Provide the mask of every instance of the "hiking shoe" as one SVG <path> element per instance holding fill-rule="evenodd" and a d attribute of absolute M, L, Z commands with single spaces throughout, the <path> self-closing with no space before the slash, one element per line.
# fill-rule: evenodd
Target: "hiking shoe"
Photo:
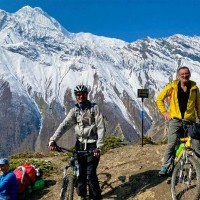
<path fill-rule="evenodd" d="M 159 172 L 159 176 L 167 176 L 168 175 L 168 171 L 166 167 L 162 167 L 160 171 Z"/>

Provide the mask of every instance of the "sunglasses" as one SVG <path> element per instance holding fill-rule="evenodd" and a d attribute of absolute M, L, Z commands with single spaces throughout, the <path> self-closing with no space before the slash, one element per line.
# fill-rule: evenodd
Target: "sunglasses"
<path fill-rule="evenodd" d="M 184 73 L 180 74 L 181 77 L 188 76 L 190 76 L 190 73 Z"/>
<path fill-rule="evenodd" d="M 75 96 L 83 96 L 88 95 L 86 93 L 82 92 L 80 93 L 76 93 Z"/>

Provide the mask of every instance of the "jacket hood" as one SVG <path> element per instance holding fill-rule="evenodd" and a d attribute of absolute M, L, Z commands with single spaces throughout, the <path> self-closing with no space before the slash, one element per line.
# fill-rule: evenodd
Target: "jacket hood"
<path fill-rule="evenodd" d="M 177 88 L 178 87 L 178 83 L 181 81 L 177 79 L 178 80 L 174 80 L 172 83 L 172 87 L 174 88 Z M 197 89 L 197 86 L 195 81 L 189 80 L 191 84 L 191 89 Z"/>

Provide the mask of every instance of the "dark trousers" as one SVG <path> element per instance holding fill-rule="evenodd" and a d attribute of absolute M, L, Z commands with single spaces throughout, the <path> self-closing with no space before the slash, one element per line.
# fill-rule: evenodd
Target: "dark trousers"
<path fill-rule="evenodd" d="M 78 159 L 80 167 L 80 173 L 79 177 L 77 181 L 77 192 L 79 196 L 85 197 L 87 193 L 87 185 L 88 183 L 89 191 L 89 196 L 90 198 L 95 200 L 99 200 L 102 198 L 101 193 L 101 192 L 96 171 L 100 158 L 94 157 L 93 155 L 89 155 L 87 156 L 80 156 Z M 88 143 L 87 146 L 87 150 L 93 151 L 92 150 L 96 149 L 96 143 Z M 77 142 L 76 145 L 76 149 L 79 150 L 83 150 L 83 145 L 80 144 L 80 142 Z"/>

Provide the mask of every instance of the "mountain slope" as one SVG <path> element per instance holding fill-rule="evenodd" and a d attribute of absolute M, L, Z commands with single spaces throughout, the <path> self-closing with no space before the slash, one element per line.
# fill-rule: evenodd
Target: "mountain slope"
<path fill-rule="evenodd" d="M 200 41 L 200 37 L 190 37 L 179 35 L 175 35 L 168 38 L 155 39 L 145 38 L 132 43 L 128 43 L 117 39 L 96 36 L 89 33 L 81 33 L 75 34 L 69 32 L 65 29 L 54 19 L 39 8 L 33 8 L 26 6 L 15 13 L 11 14 L 0 10 L 0 100 L 6 103 L 0 107 L 1 109 L 0 137 L 5 143 L 0 146 L 0 154 L 9 154 L 16 151 L 30 150 L 45 150 L 48 140 L 74 103 L 73 89 L 78 84 L 84 83 L 90 87 L 89 97 L 92 101 L 96 101 L 100 106 L 102 111 L 105 116 L 107 125 L 107 132 L 113 135 L 117 135 L 128 141 L 137 141 L 141 134 L 141 112 L 142 106 L 141 99 L 137 99 L 137 90 L 141 88 L 148 88 L 150 93 L 149 98 L 144 100 L 144 127 L 145 133 L 156 122 L 161 119 L 154 102 L 155 96 L 162 87 L 175 77 L 177 65 L 180 61 L 190 67 L 192 71 L 192 77 L 200 84 L 199 77 L 200 71 L 199 67 L 200 53 L 199 49 Z M 62 138 L 61 143 L 67 140 L 67 146 L 73 145 L 74 141 L 73 130 Z M 10 145 L 9 149 L 5 148 Z"/>

